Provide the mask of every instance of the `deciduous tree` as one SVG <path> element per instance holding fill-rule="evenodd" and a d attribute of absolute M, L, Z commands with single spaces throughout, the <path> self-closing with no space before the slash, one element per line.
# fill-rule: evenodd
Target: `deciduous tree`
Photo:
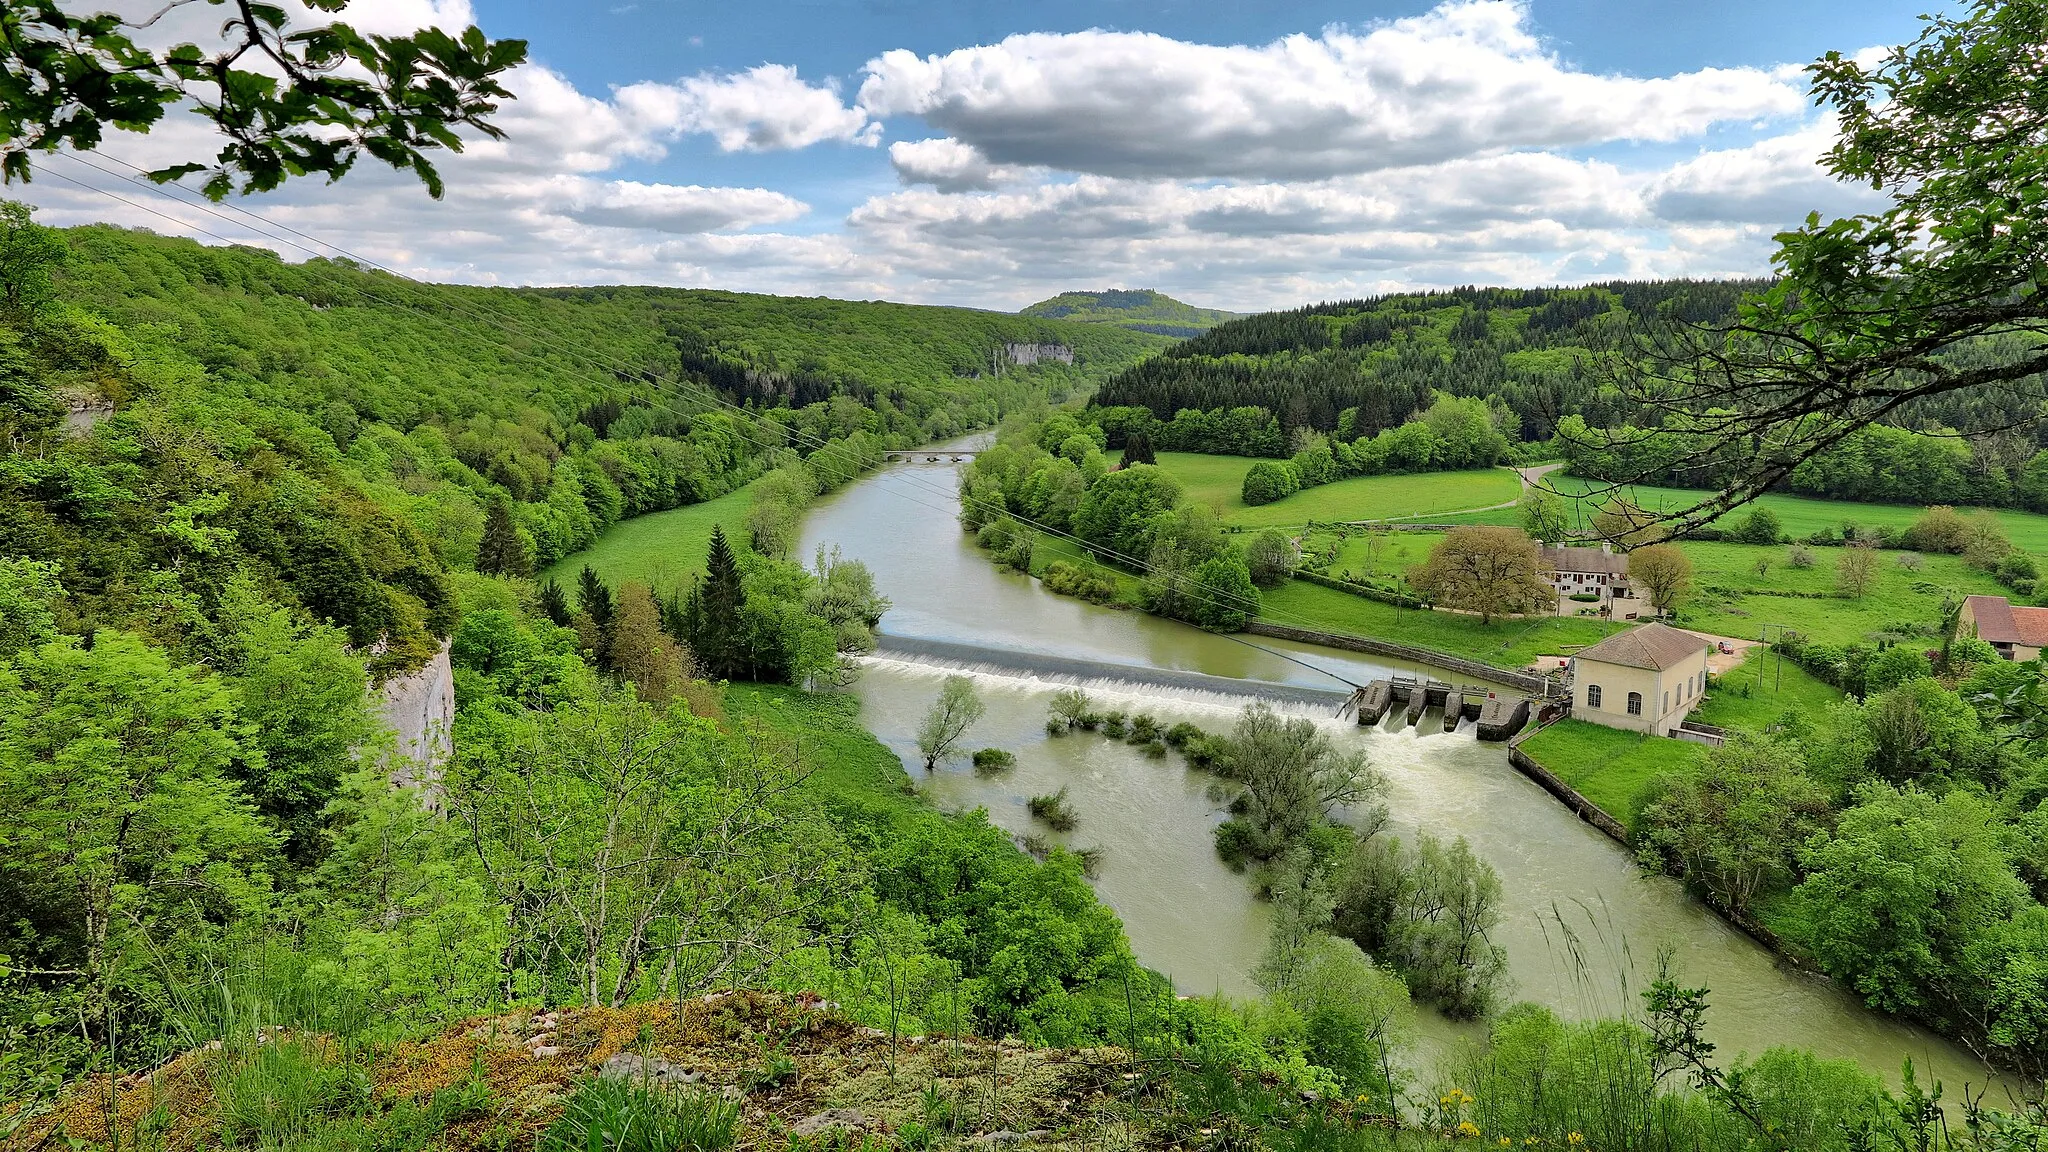
<path fill-rule="evenodd" d="M 1545 579 L 1548 572 L 1536 542 L 1519 530 L 1505 527 L 1465 526 L 1452 529 L 1434 548 L 1428 560 L 1413 571 L 1410 578 L 1417 591 L 1435 604 L 1477 614 L 1485 624 L 1500 616 L 1541 610 L 1555 601 L 1556 591 Z"/>
<path fill-rule="evenodd" d="M 1661 544 L 1637 549 L 1629 554 L 1628 578 L 1630 585 L 1640 589 L 1652 607 L 1661 613 L 1669 613 L 1676 607 L 1690 587 L 1692 572 L 1690 560 L 1678 546 L 1673 544 Z"/>
<path fill-rule="evenodd" d="M 435 149 L 463 150 L 462 129 L 502 139 L 492 117 L 511 95 L 499 78 L 526 59 L 524 40 L 488 40 L 474 25 L 454 35 L 433 27 L 407 36 L 364 35 L 345 22 L 293 28 L 286 6 L 206 0 L 228 10 L 215 39 L 157 50 L 137 43 L 135 37 L 156 20 L 135 23 L 101 10 L 81 14 L 68 2 L 10 3 L 0 7 L 0 166 L 8 180 L 30 178 L 32 153 L 95 149 L 107 127 L 147 132 L 176 106 L 203 117 L 227 140 L 210 163 L 178 162 L 150 174 L 160 182 L 198 171 L 210 174 L 203 188 L 212 197 L 271 190 L 293 176 L 316 173 L 338 180 L 365 154 L 418 177 L 437 199 L 443 184 L 428 154 Z M 315 0 L 312 9 L 340 13 L 350 0 Z"/>
<path fill-rule="evenodd" d="M 934 770 L 938 761 L 951 753 L 965 734 L 985 715 L 986 708 L 972 680 L 962 674 L 946 677 L 938 695 L 920 723 L 916 737 L 927 771 Z"/>

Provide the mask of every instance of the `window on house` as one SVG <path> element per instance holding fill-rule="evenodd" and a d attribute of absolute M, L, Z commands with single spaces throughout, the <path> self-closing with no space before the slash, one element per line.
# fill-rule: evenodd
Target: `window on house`
<path fill-rule="evenodd" d="M 1670 709 L 1670 692 L 1663 693 L 1662 701 L 1662 711 L 1667 713 Z"/>
<path fill-rule="evenodd" d="M 1602 692 L 1601 687 L 1597 685 L 1589 685 L 1586 690 L 1586 702 L 1588 707 L 1596 709 L 1601 708 Z"/>
<path fill-rule="evenodd" d="M 1629 692 L 1627 699 L 1627 714 L 1632 715 L 1641 715 L 1643 699 L 1640 692 Z"/>

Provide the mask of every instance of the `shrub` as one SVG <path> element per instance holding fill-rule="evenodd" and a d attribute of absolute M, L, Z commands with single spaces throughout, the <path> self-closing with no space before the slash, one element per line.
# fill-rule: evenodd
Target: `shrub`
<path fill-rule="evenodd" d="M 1028 809 L 1033 817 L 1044 821 L 1056 831 L 1070 831 L 1078 824 L 1078 817 L 1068 798 L 1068 788 L 1063 786 L 1053 794 L 1032 796 L 1028 801 Z"/>
<path fill-rule="evenodd" d="M 1795 545 L 1789 549 L 1787 556 L 1787 563 L 1791 568 L 1803 570 L 1812 568 L 1815 564 L 1815 557 L 1809 548 L 1803 545 Z"/>
<path fill-rule="evenodd" d="M 1139 714 L 1131 719 L 1129 739 L 1132 743 L 1146 743 L 1159 739 L 1161 730 L 1156 719 L 1148 714 Z"/>
<path fill-rule="evenodd" d="M 1118 600 L 1117 585 L 1112 578 L 1100 572 L 1065 561 L 1054 561 L 1047 566 L 1041 578 L 1045 588 L 1058 594 L 1073 596 L 1095 604 L 1112 604 Z"/>
<path fill-rule="evenodd" d="M 1301 481 L 1292 463 L 1281 461 L 1259 461 L 1247 471 L 1241 489 L 1241 496 L 1246 505 L 1259 506 L 1280 500 L 1299 490 Z"/>
<path fill-rule="evenodd" d="M 1755 507 L 1745 517 L 1729 530 L 1728 539 L 1735 542 L 1761 545 L 1778 544 L 1782 535 L 1782 529 L 1778 518 L 1767 508 Z"/>
<path fill-rule="evenodd" d="M 1156 737 L 1143 743 L 1142 750 L 1148 757 L 1159 758 L 1166 756 L 1168 749 L 1165 743 Z"/>
<path fill-rule="evenodd" d="M 1191 740 L 1205 736 L 1203 730 L 1190 722 L 1182 721 L 1174 724 L 1162 734 L 1163 742 L 1176 749 L 1185 749 Z"/>
<path fill-rule="evenodd" d="M 1994 575 L 2001 583 L 2014 588 L 2022 581 L 2033 581 L 2038 579 L 2039 573 L 2036 563 L 2026 553 L 2014 552 L 2007 555 L 1997 563 Z"/>
<path fill-rule="evenodd" d="M 997 772 L 1015 767 L 1016 759 L 1013 753 L 1008 750 L 990 747 L 977 750 L 972 754 L 972 763 L 975 770 L 979 773 Z"/>
<path fill-rule="evenodd" d="M 1924 564 L 1924 560 L 1918 553 L 1904 552 L 1898 555 L 1896 563 L 1900 568 L 1909 572 L 1919 572 Z"/>
<path fill-rule="evenodd" d="M 1103 715 L 1101 719 L 1101 730 L 1105 736 L 1115 739 L 1122 739 L 1126 734 L 1126 715 L 1120 711 L 1112 711 Z"/>
<path fill-rule="evenodd" d="M 1970 523 L 1951 506 L 1941 505 L 1931 507 L 1901 534 L 1899 539 L 1904 546 L 1918 551 L 1960 555 L 1967 548 L 1971 534 Z"/>
<path fill-rule="evenodd" d="M 1052 724 L 1058 724 L 1063 731 L 1083 726 L 1083 719 L 1089 715 L 1089 699 L 1085 693 L 1077 689 L 1066 689 L 1055 693 L 1049 707 L 1049 732 Z"/>

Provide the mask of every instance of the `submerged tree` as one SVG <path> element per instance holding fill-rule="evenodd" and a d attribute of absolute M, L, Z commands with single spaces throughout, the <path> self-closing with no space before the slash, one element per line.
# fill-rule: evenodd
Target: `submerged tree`
<path fill-rule="evenodd" d="M 935 769 L 937 762 L 951 753 L 968 730 L 984 716 L 986 708 L 972 680 L 962 674 L 946 677 L 939 694 L 919 725 L 916 737 L 927 771 Z"/>

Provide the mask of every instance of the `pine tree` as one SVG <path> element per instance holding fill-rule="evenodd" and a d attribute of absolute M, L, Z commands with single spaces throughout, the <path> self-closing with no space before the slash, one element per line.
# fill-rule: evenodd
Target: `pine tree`
<path fill-rule="evenodd" d="M 509 501 L 501 497 L 493 501 L 488 511 L 478 551 L 476 565 L 479 572 L 490 575 L 523 576 L 530 574 L 531 558 L 514 522 Z"/>
<path fill-rule="evenodd" d="M 1135 464 L 1156 464 L 1154 447 L 1148 434 L 1141 431 L 1133 431 L 1128 435 L 1122 456 L 1121 467 L 1127 468 Z"/>
<path fill-rule="evenodd" d="M 568 602 L 566 594 L 558 582 L 550 578 L 543 582 L 539 596 L 541 609 L 548 619 L 559 627 L 570 627 L 573 621 L 573 612 Z"/>
<path fill-rule="evenodd" d="M 592 567 L 584 565 L 579 576 L 578 600 L 582 613 L 588 617 L 593 627 L 593 652 L 599 666 L 608 670 L 611 666 L 610 656 L 616 611 L 616 603 L 610 589 Z"/>
<path fill-rule="evenodd" d="M 714 526 L 704 575 L 692 590 L 685 614 L 688 620 L 688 645 L 712 675 L 729 679 L 744 674 L 748 665 L 742 613 L 746 598 L 737 558 L 721 528 Z"/>

